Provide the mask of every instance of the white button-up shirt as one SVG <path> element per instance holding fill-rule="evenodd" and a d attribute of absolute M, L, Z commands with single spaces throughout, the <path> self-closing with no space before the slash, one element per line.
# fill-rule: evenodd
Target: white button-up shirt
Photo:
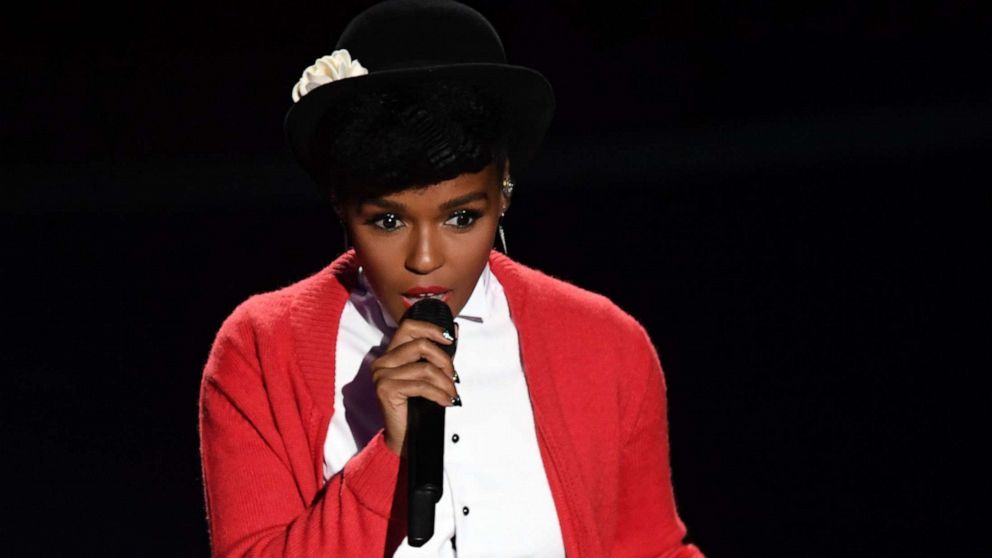
<path fill-rule="evenodd" d="M 461 381 L 456 385 L 464 406 L 446 408 L 443 496 L 436 505 L 434 536 L 420 548 L 410 546 L 406 537 L 393 555 L 399 557 L 502 556 L 563 557 L 564 549 L 557 514 L 539 450 L 531 404 L 520 357 L 519 340 L 502 287 L 487 263 L 467 303 L 455 318 L 459 327 L 458 344 L 453 363 Z M 334 408 L 324 445 L 324 481 L 337 473 L 383 426 L 370 371 L 371 362 L 385 352 L 397 325 L 379 301 L 360 267 L 358 283 L 344 307 L 337 336 Z"/>

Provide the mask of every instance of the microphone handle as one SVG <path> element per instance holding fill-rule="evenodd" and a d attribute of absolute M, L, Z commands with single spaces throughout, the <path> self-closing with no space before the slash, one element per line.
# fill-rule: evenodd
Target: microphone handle
<path fill-rule="evenodd" d="M 409 482 L 408 509 L 408 543 L 414 547 L 420 547 L 432 537 L 434 532 L 435 506 L 443 494 L 443 481 L 444 427 L 445 409 L 433 401 L 422 397 L 412 397 L 407 400 L 408 409 L 407 446 Z"/>

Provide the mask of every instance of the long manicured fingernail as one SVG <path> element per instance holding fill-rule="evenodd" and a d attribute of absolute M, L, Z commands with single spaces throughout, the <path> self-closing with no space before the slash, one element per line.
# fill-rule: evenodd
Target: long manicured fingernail
<path fill-rule="evenodd" d="M 454 341 L 455 339 L 447 329 L 442 332 L 442 336 L 449 341 Z"/>
<path fill-rule="evenodd" d="M 460 383 L 460 379 L 458 374 L 456 370 L 453 373 L 452 380 L 453 378 L 454 383 Z"/>
<path fill-rule="evenodd" d="M 462 406 L 462 402 L 460 396 L 461 395 L 457 395 L 451 398 L 451 402 L 453 406 Z"/>

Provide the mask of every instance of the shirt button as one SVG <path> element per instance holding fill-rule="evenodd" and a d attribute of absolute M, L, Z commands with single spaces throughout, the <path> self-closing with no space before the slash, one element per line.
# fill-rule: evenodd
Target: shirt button
<path fill-rule="evenodd" d="M 469 513 L 469 509 L 467 506 L 463 506 L 462 511 L 463 515 L 466 515 L 466 517 Z"/>
<path fill-rule="evenodd" d="M 456 433 L 452 435 L 452 442 L 456 443 L 458 442 L 460 438 L 458 434 Z"/>

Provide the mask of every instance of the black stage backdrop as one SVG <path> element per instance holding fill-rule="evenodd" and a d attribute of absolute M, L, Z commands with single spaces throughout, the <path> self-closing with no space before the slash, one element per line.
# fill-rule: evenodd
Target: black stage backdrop
<path fill-rule="evenodd" d="M 659 350 L 668 381 L 673 472 L 677 501 L 691 538 L 711 557 L 951 556 L 988 551 L 968 506 L 988 488 L 971 457 L 986 395 L 977 388 L 987 368 L 987 240 L 992 117 L 988 10 L 979 2 L 642 2 L 595 4 L 519 1 L 473 2 L 502 33 L 510 61 L 540 69 L 554 86 L 559 106 L 540 160 L 519 182 L 505 228 L 512 258 L 608 296 L 646 325 Z M 341 29 L 367 2 L 334 3 L 57 5 L 31 4 L 5 34 L 2 175 L 3 382 L 4 556 L 208 556 L 197 438 L 197 384 L 215 331 L 234 306 L 251 294 L 287 285 L 322 268 L 341 251 L 338 222 L 290 159 L 280 126 L 301 69 L 330 51 Z"/>

